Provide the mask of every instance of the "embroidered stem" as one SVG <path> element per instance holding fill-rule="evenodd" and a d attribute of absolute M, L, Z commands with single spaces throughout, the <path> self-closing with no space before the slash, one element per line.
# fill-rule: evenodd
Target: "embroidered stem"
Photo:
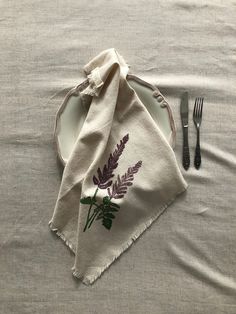
<path fill-rule="evenodd" d="M 94 200 L 95 201 L 90 204 L 90 206 L 87 214 L 87 218 L 85 226 L 83 230 L 85 232 L 87 228 L 91 218 L 90 216 L 91 210 L 93 206 L 95 203 L 93 203 L 95 202 L 97 193 L 98 191 L 98 187 L 95 191 L 95 192 L 92 199 Z"/>
<path fill-rule="evenodd" d="M 93 215 L 91 216 L 91 220 L 88 226 L 88 230 L 90 228 L 93 222 L 94 221 L 101 210 L 102 206 L 97 206 L 95 210 L 94 211 Z"/>

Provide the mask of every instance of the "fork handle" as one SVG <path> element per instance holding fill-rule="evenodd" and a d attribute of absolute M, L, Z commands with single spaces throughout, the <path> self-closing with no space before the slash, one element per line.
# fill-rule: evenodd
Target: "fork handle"
<path fill-rule="evenodd" d="M 183 156 L 182 163 L 185 170 L 189 170 L 188 169 L 190 165 L 190 157 L 188 141 L 188 127 L 183 127 Z"/>
<path fill-rule="evenodd" d="M 196 169 L 199 169 L 201 164 L 201 156 L 200 141 L 200 133 L 198 128 L 197 130 L 197 141 L 196 145 L 195 154 L 194 164 Z"/>

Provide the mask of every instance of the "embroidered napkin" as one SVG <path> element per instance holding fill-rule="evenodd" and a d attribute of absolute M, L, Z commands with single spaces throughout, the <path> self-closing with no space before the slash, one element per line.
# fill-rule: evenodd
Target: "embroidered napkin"
<path fill-rule="evenodd" d="M 88 95 L 93 98 L 90 103 L 83 101 L 89 108 L 87 116 L 70 157 L 65 167 L 59 192 L 52 219 L 49 223 L 50 228 L 60 236 L 75 254 L 73 270 L 73 275 L 79 278 L 86 284 L 92 284 L 160 215 L 175 198 L 179 194 L 186 190 L 187 185 L 178 167 L 174 153 L 168 142 L 135 92 L 126 79 L 129 69 L 128 65 L 114 48 L 102 52 L 90 61 L 84 68 L 89 83 L 80 91 L 85 100 Z"/>

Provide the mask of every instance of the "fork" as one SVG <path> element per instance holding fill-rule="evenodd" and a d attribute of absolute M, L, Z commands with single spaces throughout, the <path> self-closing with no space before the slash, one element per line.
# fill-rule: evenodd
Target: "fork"
<path fill-rule="evenodd" d="M 197 97 L 195 100 L 195 102 L 193 114 L 193 119 L 197 132 L 197 139 L 195 153 L 194 164 L 196 169 L 199 169 L 201 164 L 201 158 L 200 139 L 200 127 L 202 119 L 202 113 L 204 97 Z"/>

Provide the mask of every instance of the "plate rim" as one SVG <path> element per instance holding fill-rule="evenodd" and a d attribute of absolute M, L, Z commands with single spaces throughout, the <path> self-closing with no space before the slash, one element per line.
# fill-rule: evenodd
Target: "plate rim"
<path fill-rule="evenodd" d="M 67 104 L 68 100 L 74 93 L 77 97 L 83 88 L 89 86 L 89 82 L 88 78 L 87 78 L 77 85 L 71 88 L 66 94 L 56 113 L 56 117 L 54 125 L 53 135 L 56 146 L 57 156 L 64 167 L 66 164 L 66 159 L 65 161 L 62 155 L 58 138 L 61 125 L 60 124 L 60 118 Z M 163 108 L 166 108 L 168 113 L 171 131 L 170 142 L 166 139 L 168 143 L 171 146 L 172 150 L 175 146 L 176 140 L 176 127 L 175 122 L 173 116 L 172 110 L 169 104 L 164 95 L 160 92 L 159 88 L 133 74 L 127 74 L 126 79 L 129 80 L 129 79 L 134 80 L 139 83 L 149 88 L 153 91 L 153 96 L 156 91 L 156 93 L 155 97 L 161 96 L 163 99 L 162 103 L 164 104 Z M 131 87 L 134 91 L 136 94 L 136 91 Z"/>

